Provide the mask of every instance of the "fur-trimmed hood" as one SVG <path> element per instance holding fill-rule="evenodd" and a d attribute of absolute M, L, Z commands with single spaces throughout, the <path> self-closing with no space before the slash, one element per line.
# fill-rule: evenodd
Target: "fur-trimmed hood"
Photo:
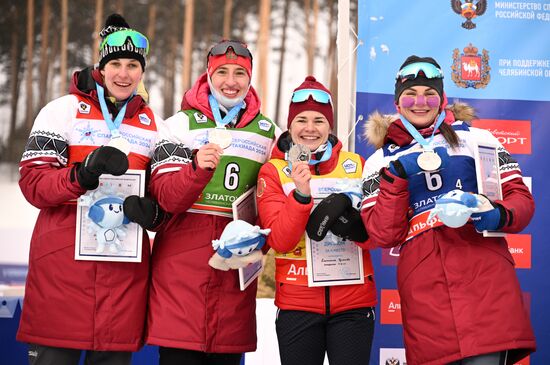
<path fill-rule="evenodd" d="M 399 121 L 399 114 L 381 114 L 377 111 L 376 111 L 370 115 L 365 125 L 363 136 L 369 144 L 373 145 L 377 149 L 382 147 L 386 143 L 390 125 L 396 121 Z M 458 102 L 446 107 L 447 118 L 446 116 L 445 122 L 450 124 L 456 120 L 460 120 L 468 123 L 475 118 L 475 112 L 472 107 L 464 103 Z"/>

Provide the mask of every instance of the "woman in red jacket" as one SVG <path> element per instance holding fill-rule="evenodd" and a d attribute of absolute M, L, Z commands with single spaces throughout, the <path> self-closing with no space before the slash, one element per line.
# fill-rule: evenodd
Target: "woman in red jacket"
<path fill-rule="evenodd" d="M 139 88 L 144 72 L 149 43 L 145 36 L 132 29 L 119 14 L 109 16 L 101 33 L 100 59 L 98 68 L 89 67 L 74 74 L 69 94 L 48 103 L 37 116 L 20 163 L 20 187 L 26 199 L 40 210 L 34 229 L 30 247 L 29 270 L 26 282 L 24 303 L 17 339 L 29 344 L 29 363 L 34 365 L 47 364 L 78 365 L 82 350 L 86 350 L 86 364 L 130 365 L 132 352 L 143 346 L 149 276 L 149 240 L 144 234 L 141 262 L 75 261 L 75 232 L 77 221 L 76 198 L 98 187 L 101 174 L 122 175 L 129 169 L 146 170 L 153 153 L 158 119 L 146 103 L 147 97 Z"/>
<path fill-rule="evenodd" d="M 152 166 L 150 190 L 158 205 L 172 217 L 158 228 L 152 255 L 152 273 L 149 305 L 147 343 L 159 346 L 159 360 L 161 365 L 183 364 L 222 365 L 240 364 L 242 352 L 250 352 L 256 350 L 256 281 L 241 292 L 239 285 L 239 277 L 236 270 L 222 271 L 209 266 L 209 260 L 215 252 L 212 247 L 212 241 L 220 238 L 225 228 L 233 219 L 231 203 L 255 184 L 259 168 L 268 158 L 279 131 L 275 124 L 260 112 L 260 99 L 251 84 L 252 68 L 252 56 L 244 42 L 227 40 L 218 43 L 211 48 L 207 57 L 207 69 L 184 95 L 180 111 L 159 125 L 159 137 Z M 158 210 L 157 204 L 146 198 L 138 200 L 145 206 L 156 207 L 144 215 L 153 218 Z M 133 219 L 147 226 L 154 226 L 150 219 L 138 217 L 140 209 L 136 209 Z"/>
<path fill-rule="evenodd" d="M 357 154 L 343 151 L 341 142 L 331 133 L 333 125 L 333 111 L 330 92 L 312 76 L 308 76 L 302 84 L 294 91 L 289 109 L 288 130 L 279 138 L 271 160 L 260 169 L 258 181 L 257 200 L 261 227 L 272 229 L 267 242 L 276 252 L 276 294 L 275 303 L 279 309 L 276 326 L 282 365 L 322 364 L 326 352 L 331 364 L 368 364 L 374 327 L 374 306 L 377 301 L 369 250 L 362 250 L 364 273 L 364 283 L 350 285 L 308 286 L 305 240 L 306 226 L 315 201 L 324 198 L 337 191 L 339 182 L 360 183 L 364 160 Z M 359 212 L 349 204 L 348 223 L 358 223 L 360 228 L 346 226 L 336 230 L 340 236 L 352 239 L 360 246 L 368 239 L 359 217 Z M 314 229 L 311 236 L 322 238 L 328 233 L 323 229 Z M 318 244 L 312 241 L 312 246 Z"/>
<path fill-rule="evenodd" d="M 372 242 L 381 247 L 401 246 L 397 272 L 397 283 L 400 296 L 407 361 L 408 365 L 445 364 L 492 365 L 513 364 L 535 350 L 535 340 L 514 267 L 514 262 L 503 237 L 483 237 L 482 230 L 517 233 L 526 227 L 535 211 L 533 197 L 523 182 L 519 165 L 491 133 L 468 125 L 474 114 L 471 108 L 462 104 L 447 105 L 441 68 L 433 58 L 410 56 L 401 67 L 395 85 L 395 101 L 399 115 L 383 117 L 379 114 L 372 115 L 367 125 L 367 139 L 379 149 L 366 162 L 362 217 Z M 438 199 L 451 190 L 460 189 L 464 192 L 478 192 L 474 153 L 479 141 L 494 143 L 498 152 L 498 169 L 502 190 L 502 199 L 494 199 L 486 210 L 473 213 L 471 221 L 455 229 L 430 216 Z"/>

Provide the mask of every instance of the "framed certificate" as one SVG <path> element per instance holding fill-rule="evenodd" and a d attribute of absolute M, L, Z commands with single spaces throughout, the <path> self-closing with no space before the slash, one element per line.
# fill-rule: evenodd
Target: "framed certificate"
<path fill-rule="evenodd" d="M 128 170 L 124 175 L 116 176 L 105 174 L 100 177 L 99 187 L 79 197 L 77 201 L 77 214 L 75 246 L 75 260 L 129 262 L 141 262 L 142 250 L 143 229 L 136 223 L 130 222 L 125 216 L 123 210 L 123 203 L 126 196 L 133 195 L 144 196 L 145 188 L 145 170 Z"/>
<path fill-rule="evenodd" d="M 232 204 L 233 219 L 236 220 L 240 219 L 249 223 L 255 225 L 257 216 L 256 193 L 256 187 L 253 187 L 237 198 Z M 260 274 L 263 268 L 263 262 L 262 260 L 255 262 L 243 268 L 238 269 L 240 288 L 241 290 L 245 290 Z"/>
<path fill-rule="evenodd" d="M 478 193 L 486 196 L 492 201 L 502 199 L 502 192 L 500 178 L 499 163 L 497 145 L 486 141 L 479 141 L 475 153 L 475 162 L 477 182 L 478 189 Z M 484 237 L 492 237 L 505 236 L 506 234 L 502 232 L 486 231 L 486 230 L 482 232 Z"/>
<path fill-rule="evenodd" d="M 312 287 L 321 286 L 328 286 L 358 284 L 364 283 L 364 273 L 362 253 L 362 249 L 353 242 L 336 236 L 329 231 L 325 238 L 321 241 L 313 241 L 306 235 L 306 247 L 308 278 L 308 286 Z"/>

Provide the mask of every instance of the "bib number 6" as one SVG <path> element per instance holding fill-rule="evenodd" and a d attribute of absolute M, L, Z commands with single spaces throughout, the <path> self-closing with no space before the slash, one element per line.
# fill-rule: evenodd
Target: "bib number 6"
<path fill-rule="evenodd" d="M 224 180 L 224 188 L 230 191 L 236 190 L 239 184 L 239 177 L 238 173 L 240 172 L 240 168 L 238 164 L 234 163 L 229 163 L 226 167 L 225 171 Z"/>
<path fill-rule="evenodd" d="M 425 175 L 426 185 L 428 189 L 428 190 L 433 191 L 440 189 L 443 185 L 442 178 L 440 174 L 438 173 L 430 173 L 426 172 Z"/>

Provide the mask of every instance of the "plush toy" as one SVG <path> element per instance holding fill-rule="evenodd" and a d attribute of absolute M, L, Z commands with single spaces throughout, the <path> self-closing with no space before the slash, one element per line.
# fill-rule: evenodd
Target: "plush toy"
<path fill-rule="evenodd" d="M 88 212 L 88 216 L 95 225 L 92 228 L 96 236 L 97 244 L 96 253 L 102 253 L 107 245 L 110 253 L 118 253 L 121 248 L 121 244 L 120 240 L 126 236 L 126 224 L 130 223 L 129 219 L 124 215 L 123 208 L 123 199 L 116 196 L 105 196 L 96 200 L 91 204 Z"/>
<path fill-rule="evenodd" d="M 260 249 L 265 244 L 266 236 L 270 233 L 271 229 L 262 229 L 258 226 L 254 226 L 242 220 L 236 220 L 229 223 L 224 229 L 220 238 L 212 241 L 213 249 L 216 251 L 209 261 L 209 265 L 217 269 L 225 271 L 244 267 L 251 263 L 261 260 L 263 255 Z"/>
<path fill-rule="evenodd" d="M 457 189 L 448 192 L 439 198 L 436 202 L 435 207 L 430 214 L 428 220 L 437 215 L 440 220 L 448 227 L 457 228 L 463 226 L 469 219 L 472 213 L 480 211 L 479 205 L 480 207 L 483 203 L 476 194 L 467 193 Z"/>

